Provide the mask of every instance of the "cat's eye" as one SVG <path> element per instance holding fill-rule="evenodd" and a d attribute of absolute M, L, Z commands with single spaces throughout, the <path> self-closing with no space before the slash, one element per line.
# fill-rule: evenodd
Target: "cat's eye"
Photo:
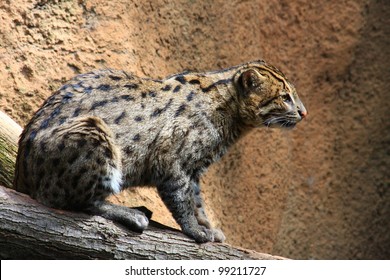
<path fill-rule="evenodd" d="M 286 94 L 282 96 L 283 101 L 286 102 L 291 102 L 292 100 L 289 94 Z"/>

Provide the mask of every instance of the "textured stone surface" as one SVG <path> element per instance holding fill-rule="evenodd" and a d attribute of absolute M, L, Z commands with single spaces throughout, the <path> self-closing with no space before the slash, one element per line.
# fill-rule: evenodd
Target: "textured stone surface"
<path fill-rule="evenodd" d="M 223 228 L 229 243 L 260 251 L 292 258 L 351 258 L 366 259 L 390 257 L 390 198 L 388 170 L 390 166 L 390 123 L 389 119 L 390 96 L 388 92 L 390 61 L 390 6 L 388 1 L 357 0 L 353 1 L 221 1 L 169 1 L 87 0 L 74 1 L 18 0 L 0 2 L 0 108 L 23 125 L 48 95 L 63 82 L 76 74 L 98 68 L 110 67 L 128 70 L 142 76 L 162 77 L 185 69 L 210 70 L 261 58 L 279 67 L 295 84 L 299 94 L 309 111 L 309 117 L 291 132 L 263 129 L 259 129 L 245 136 L 220 163 L 212 167 L 202 181 L 209 212 L 215 224 Z M 132 205 L 145 204 L 153 211 L 156 220 L 170 225 L 174 222 L 153 189 L 131 191 L 113 199 Z"/>

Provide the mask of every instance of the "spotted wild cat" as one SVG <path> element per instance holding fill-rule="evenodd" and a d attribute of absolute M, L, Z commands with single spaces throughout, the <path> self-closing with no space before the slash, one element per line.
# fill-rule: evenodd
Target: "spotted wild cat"
<path fill-rule="evenodd" d="M 107 69 L 76 76 L 52 95 L 35 114 L 21 135 L 14 184 L 17 190 L 28 194 L 42 203 L 51 207 L 85 212 L 117 221 L 136 231 L 143 231 L 148 224 L 151 213 L 109 203 L 104 200 L 109 195 L 131 186 L 155 185 L 162 199 L 184 232 L 198 242 L 216 241 L 221 243 L 225 238 L 222 231 L 212 228 L 204 210 L 199 183 L 199 179 L 209 165 L 221 158 L 229 147 L 245 132 L 257 127 L 293 127 L 308 114 L 294 87 L 280 71 L 262 61 L 254 61 L 218 71 L 200 73 L 186 72 L 170 76 L 162 80 L 143 78 L 121 71 Z"/>

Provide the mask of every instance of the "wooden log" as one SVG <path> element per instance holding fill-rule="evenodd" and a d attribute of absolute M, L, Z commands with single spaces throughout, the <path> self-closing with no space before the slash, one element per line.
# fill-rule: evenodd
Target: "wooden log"
<path fill-rule="evenodd" d="M 279 257 L 240 248 L 236 248 L 226 244 L 214 243 L 198 244 L 177 230 L 166 227 L 154 222 L 142 234 L 133 232 L 120 225 L 100 217 L 49 208 L 40 204 L 28 196 L 10 189 L 0 186 L 0 259 L 7 259 L 283 259 Z"/>
<path fill-rule="evenodd" d="M 14 176 L 15 164 L 17 152 L 18 139 L 23 129 L 14 121 L 11 118 L 1 111 L 0 112 L 0 184 L 7 187 L 12 188 L 13 176 Z"/>

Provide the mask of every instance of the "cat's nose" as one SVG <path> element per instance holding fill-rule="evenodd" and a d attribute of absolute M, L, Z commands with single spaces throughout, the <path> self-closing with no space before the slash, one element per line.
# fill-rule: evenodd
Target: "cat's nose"
<path fill-rule="evenodd" d="M 298 110 L 298 112 L 301 117 L 301 118 L 305 118 L 307 115 L 307 111 L 305 110 Z"/>
<path fill-rule="evenodd" d="M 302 119 L 306 117 L 308 113 L 307 112 L 306 108 L 304 106 L 300 106 L 299 108 L 298 106 L 298 113 Z"/>

